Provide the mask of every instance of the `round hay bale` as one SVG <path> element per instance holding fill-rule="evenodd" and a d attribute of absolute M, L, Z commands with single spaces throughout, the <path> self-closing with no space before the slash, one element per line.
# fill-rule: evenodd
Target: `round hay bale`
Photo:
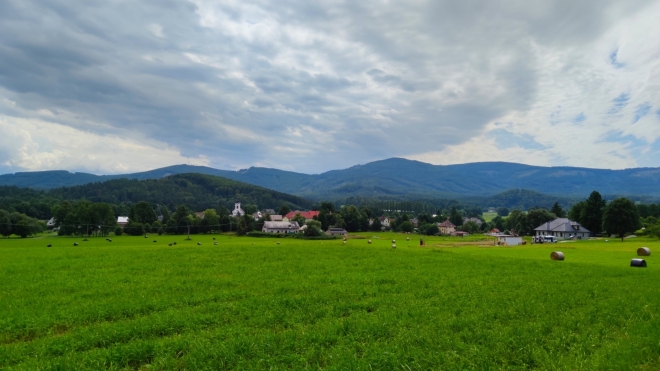
<path fill-rule="evenodd" d="M 392 242 L 393 244 L 396 243 L 396 240 L 393 239 Z"/>
<path fill-rule="evenodd" d="M 550 256 L 551 260 L 556 260 L 563 261 L 565 258 L 563 252 L 557 251 L 553 251 Z"/>
<path fill-rule="evenodd" d="M 154 243 L 158 242 L 156 241 L 158 240 L 153 240 Z"/>
<path fill-rule="evenodd" d="M 393 243 L 392 245 L 392 249 L 396 249 L 396 244 Z"/>
<path fill-rule="evenodd" d="M 173 242 L 173 245 L 177 245 L 177 242 Z"/>
<path fill-rule="evenodd" d="M 345 241 L 344 239 L 343 244 L 346 244 L 346 240 Z"/>
<path fill-rule="evenodd" d="M 109 239 L 108 242 L 112 242 L 112 239 Z"/>
<path fill-rule="evenodd" d="M 368 244 L 372 244 L 372 241 L 370 240 L 368 240 Z"/>
<path fill-rule="evenodd" d="M 215 236 L 214 238 L 213 236 L 213 240 L 216 240 Z"/>
<path fill-rule="evenodd" d="M 86 238 L 82 241 L 88 241 L 88 239 Z"/>
<path fill-rule="evenodd" d="M 218 244 L 217 240 L 215 243 L 214 241 L 214 245 L 218 245 Z"/>
<path fill-rule="evenodd" d="M 636 258 L 634 259 L 632 259 L 630 265 L 632 267 L 647 267 L 647 264 L 645 260 L 644 259 L 640 259 Z"/>
<path fill-rule="evenodd" d="M 148 238 L 148 235 L 145 235 L 144 238 Z"/>
<path fill-rule="evenodd" d="M 172 246 L 172 243 L 169 243 L 168 246 Z"/>
<path fill-rule="evenodd" d="M 280 243 L 281 242 L 277 242 L 278 246 Z"/>
<path fill-rule="evenodd" d="M 406 238 L 406 241 L 409 241 L 410 239 L 411 238 Z"/>
<path fill-rule="evenodd" d="M 201 245 L 201 242 L 198 242 L 197 245 Z"/>
<path fill-rule="evenodd" d="M 47 247 L 52 247 L 52 245 L 50 244 L 48 244 Z"/>
<path fill-rule="evenodd" d="M 651 250 L 647 247 L 641 247 L 637 249 L 637 255 L 640 256 L 650 256 L 651 254 Z"/>
<path fill-rule="evenodd" d="M 72 245 L 77 246 L 78 246 L 78 243 L 77 242 Z"/>

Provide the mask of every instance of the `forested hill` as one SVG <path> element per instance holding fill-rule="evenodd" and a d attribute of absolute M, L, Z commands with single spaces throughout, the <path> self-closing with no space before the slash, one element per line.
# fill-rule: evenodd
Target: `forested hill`
<path fill-rule="evenodd" d="M 159 179 L 138 180 L 134 179 L 117 179 L 99 183 L 94 183 L 72 187 L 57 188 L 48 192 L 52 197 L 69 200 L 76 200 L 85 199 L 95 202 L 106 202 L 112 204 L 133 203 L 141 201 L 146 201 L 153 204 L 167 205 L 171 209 L 183 204 L 191 209 L 200 211 L 209 208 L 216 208 L 223 206 L 232 209 L 234 203 L 237 199 L 244 205 L 251 204 L 262 208 L 278 208 L 283 204 L 287 204 L 294 209 L 308 209 L 313 203 L 300 197 L 287 194 L 253 185 L 215 176 L 202 174 L 179 174 Z"/>
<path fill-rule="evenodd" d="M 490 162 L 440 166 L 398 158 L 393 158 L 339 170 L 313 175 L 302 174 L 274 169 L 253 167 L 245 170 L 235 171 L 218 170 L 207 167 L 180 165 L 139 173 L 107 176 L 98 176 L 84 173 L 50 172 L 19 173 L 0 176 L 0 185 L 12 185 L 44 189 L 118 178 L 149 179 L 160 178 L 173 174 L 188 172 L 215 175 L 311 199 L 343 199 L 351 196 L 381 198 L 386 197 L 401 199 L 440 198 L 454 198 L 464 196 L 489 196 L 513 189 L 524 189 L 555 196 L 584 198 L 595 190 L 605 195 L 660 196 L 660 168 L 640 168 L 620 170 L 593 169 L 573 167 L 542 167 L 511 163 Z"/>

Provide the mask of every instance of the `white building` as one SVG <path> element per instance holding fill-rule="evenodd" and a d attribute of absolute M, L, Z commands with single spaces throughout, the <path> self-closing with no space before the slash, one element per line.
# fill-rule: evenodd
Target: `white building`
<path fill-rule="evenodd" d="M 514 246 L 521 245 L 523 242 L 522 237 L 515 236 L 503 234 L 494 234 L 496 235 L 492 235 L 497 238 L 498 243 L 502 243 L 508 246 Z"/>
<path fill-rule="evenodd" d="M 231 214 L 232 217 L 240 217 L 246 214 L 245 213 L 242 209 L 239 201 L 236 201 L 235 203 L 235 207 Z"/>
<path fill-rule="evenodd" d="M 296 233 L 301 229 L 297 222 L 281 222 L 265 221 L 262 228 L 262 232 L 267 233 L 282 233 L 287 234 L 292 233 Z"/>
<path fill-rule="evenodd" d="M 590 237 L 591 233 L 589 230 L 581 226 L 580 223 L 572 221 L 567 218 L 558 218 L 554 220 L 543 224 L 535 229 L 535 236 L 553 236 L 560 240 L 565 240 L 574 238 L 579 239 L 586 239 Z"/>

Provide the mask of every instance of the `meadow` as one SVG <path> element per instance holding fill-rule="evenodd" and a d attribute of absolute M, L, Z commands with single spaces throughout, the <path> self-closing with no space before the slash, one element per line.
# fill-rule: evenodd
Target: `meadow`
<path fill-rule="evenodd" d="M 42 237 L 23 239 L 0 239 L 0 370 L 186 370 L 261 369 L 400 370 L 530 369 L 635 370 L 660 369 L 660 260 L 660 242 L 646 239 L 585 241 L 500 248 L 482 237 L 426 237 L 426 247 L 419 247 L 419 236 L 388 233 L 366 233 L 347 240 L 316 241 L 240 237 L 220 235 L 169 236 L 92 238 Z M 654 253 L 646 258 L 649 268 L 630 268 L 629 264 L 639 246 L 649 246 Z M 566 261 L 550 261 L 551 251 L 564 251 Z M 391 239 L 397 239 L 397 250 L 391 248 Z"/>

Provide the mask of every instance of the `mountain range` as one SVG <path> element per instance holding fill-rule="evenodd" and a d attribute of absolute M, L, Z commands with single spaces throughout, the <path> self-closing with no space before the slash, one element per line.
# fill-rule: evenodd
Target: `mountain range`
<path fill-rule="evenodd" d="M 387 197 L 408 199 L 425 198 L 442 198 L 466 196 L 488 196 L 512 189 L 526 189 L 550 195 L 569 197 L 586 197 L 594 190 L 607 195 L 647 196 L 660 197 L 660 168 L 638 168 L 619 170 L 595 169 L 572 167 L 544 167 L 502 162 L 486 162 L 451 165 L 435 165 L 399 158 L 390 158 L 344 169 L 311 175 L 269 168 L 255 167 L 236 171 L 222 170 L 202 166 L 176 165 L 139 173 L 112 175 L 99 175 L 61 171 L 24 172 L 0 175 L 0 185 L 10 185 L 40 189 L 66 187 L 123 178 L 140 180 L 161 178 L 176 174 L 197 173 L 223 177 L 310 199 L 322 199 L 345 198 L 350 196 L 369 197 Z"/>

